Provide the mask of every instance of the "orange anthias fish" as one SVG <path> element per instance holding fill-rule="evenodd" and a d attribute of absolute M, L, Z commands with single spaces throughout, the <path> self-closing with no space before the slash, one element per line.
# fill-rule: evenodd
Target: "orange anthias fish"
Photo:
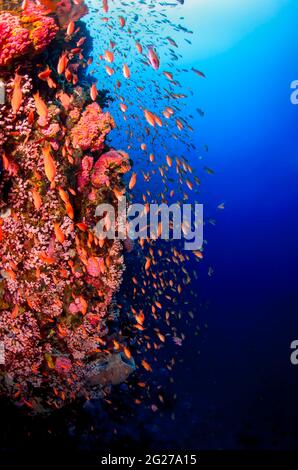
<path fill-rule="evenodd" d="M 22 103 L 23 97 L 22 93 L 21 84 L 22 76 L 18 75 L 18 73 L 15 74 L 14 84 L 14 88 L 13 92 L 12 99 L 11 103 L 14 114 L 16 114 L 19 110 L 20 107 Z"/>
<path fill-rule="evenodd" d="M 158 70 L 160 65 L 160 61 L 158 56 L 154 49 L 151 47 L 149 47 L 148 50 L 148 57 L 150 64 L 153 68 L 154 70 Z"/>
<path fill-rule="evenodd" d="M 114 53 L 108 50 L 106 50 L 104 56 L 105 60 L 111 63 L 114 61 Z"/>
<path fill-rule="evenodd" d="M 66 110 L 68 109 L 70 105 L 72 100 L 70 96 L 65 93 L 61 90 L 60 92 L 56 94 L 56 99 L 57 97 L 60 101 L 62 105 Z"/>
<path fill-rule="evenodd" d="M 67 66 L 68 61 L 67 52 L 63 52 L 59 59 L 57 67 L 57 71 L 59 75 L 63 74 Z"/>
<path fill-rule="evenodd" d="M 121 16 L 119 18 L 119 22 L 122 29 L 124 27 L 126 23 L 125 19 Z"/>
<path fill-rule="evenodd" d="M 98 91 L 95 83 L 93 83 L 90 90 L 90 95 L 92 100 L 95 101 L 96 101 L 98 95 Z"/>
<path fill-rule="evenodd" d="M 136 183 L 137 177 L 136 173 L 133 173 L 129 182 L 129 189 L 133 189 Z"/>
<path fill-rule="evenodd" d="M 51 88 L 56 88 L 57 86 L 55 82 L 54 82 L 50 76 L 52 72 L 52 71 L 47 64 L 47 68 L 38 74 L 38 78 L 43 81 L 46 81 L 50 89 Z"/>
<path fill-rule="evenodd" d="M 45 173 L 48 179 L 51 183 L 54 181 L 56 174 L 56 166 L 54 161 L 51 155 L 49 146 L 43 147 L 44 164 Z"/>
<path fill-rule="evenodd" d="M 51 70 L 48 65 L 47 65 L 46 69 L 41 72 L 38 74 L 38 78 L 44 81 L 46 81 L 50 76 L 52 71 Z"/>
<path fill-rule="evenodd" d="M 126 65 L 128 64 L 124 64 L 123 67 L 123 74 L 126 79 L 129 79 L 130 77 L 130 70 L 128 66 Z"/>
<path fill-rule="evenodd" d="M 35 208 L 38 211 L 42 205 L 42 199 L 39 192 L 35 189 L 32 190 L 32 195 Z"/>
<path fill-rule="evenodd" d="M 109 9 L 108 2 L 108 0 L 103 0 L 102 4 L 103 10 L 105 13 L 108 13 Z"/>
<path fill-rule="evenodd" d="M 155 119 L 155 118 L 154 114 L 149 111 L 145 109 L 144 111 L 144 115 L 147 121 L 150 125 L 154 127 L 156 122 Z"/>
<path fill-rule="evenodd" d="M 67 33 L 65 33 L 69 36 L 71 36 L 74 32 L 75 28 L 75 24 L 73 20 L 71 20 L 68 24 L 67 29 Z"/>
<path fill-rule="evenodd" d="M 106 66 L 105 68 L 108 75 L 111 76 L 115 73 L 114 69 L 110 68 L 112 67 Z"/>
<path fill-rule="evenodd" d="M 61 228 L 58 223 L 54 223 L 54 228 L 56 240 L 63 244 L 65 240 L 65 236 Z"/>
<path fill-rule="evenodd" d="M 138 42 L 136 42 L 136 46 L 137 50 L 141 55 L 143 50 L 143 49 L 141 44 Z"/>
<path fill-rule="evenodd" d="M 39 3 L 45 7 L 51 12 L 52 12 L 56 11 L 57 7 L 60 2 L 60 0 L 39 0 Z"/>
<path fill-rule="evenodd" d="M 48 116 L 48 109 L 45 103 L 41 97 L 40 96 L 38 91 L 34 96 L 35 104 L 38 115 L 42 118 L 47 118 Z"/>

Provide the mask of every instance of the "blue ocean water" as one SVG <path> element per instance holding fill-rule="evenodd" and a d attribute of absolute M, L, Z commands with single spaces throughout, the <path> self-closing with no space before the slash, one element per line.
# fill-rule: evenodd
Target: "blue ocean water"
<path fill-rule="evenodd" d="M 205 110 L 205 118 L 195 114 L 195 142 L 200 150 L 190 158 L 201 179 L 200 197 L 205 206 L 206 217 L 217 219 L 216 227 L 206 223 L 205 234 L 208 243 L 205 249 L 205 260 L 198 279 L 191 287 L 198 292 L 197 319 L 202 333 L 195 337 L 186 326 L 187 339 L 180 353 L 181 362 L 174 372 L 176 391 L 179 397 L 174 409 L 177 421 L 172 422 L 165 417 L 151 421 L 157 435 L 163 435 L 162 444 L 178 448 L 273 448 L 277 449 L 294 448 L 297 437 L 296 424 L 298 416 L 296 404 L 297 370 L 290 362 L 290 343 L 298 336 L 297 304 L 297 267 L 298 253 L 296 243 L 298 233 L 297 208 L 298 145 L 297 134 L 298 109 L 290 101 L 290 83 L 298 77 L 298 47 L 296 27 L 298 15 L 298 6 L 296 1 L 275 2 L 266 2 L 271 14 L 266 15 L 266 6 L 256 5 L 242 31 L 238 24 L 237 14 L 243 17 L 243 12 L 234 8 L 235 21 L 230 25 L 231 5 L 215 31 L 212 15 L 217 16 L 216 10 L 209 12 L 210 27 L 199 23 L 206 19 L 200 15 L 192 16 L 186 1 L 174 18 L 185 13 L 186 21 L 191 19 L 194 36 L 192 47 L 181 50 L 180 68 L 197 68 L 206 74 L 206 80 L 197 81 L 191 73 L 185 73 L 181 81 L 184 89 L 192 89 L 195 95 L 188 100 L 189 113 L 194 114 L 195 106 Z M 202 174 L 203 164 L 214 169 L 215 175 Z M 204 143 L 210 148 L 207 154 L 201 150 Z M 211 278 L 207 274 L 209 266 L 215 271 Z M 215 209 L 224 201 L 225 211 Z M 261 9 L 265 15 L 254 21 Z M 203 161 L 197 156 L 203 153 Z"/>
<path fill-rule="evenodd" d="M 198 288 L 210 303 L 206 312 L 208 327 L 203 344 L 200 344 L 200 356 L 194 356 L 190 346 L 185 360 L 192 372 L 188 384 L 188 392 L 193 395 L 195 414 L 207 422 L 207 433 L 198 430 L 200 420 L 190 439 L 210 448 L 295 448 L 297 415 L 296 394 L 298 383 L 298 371 L 290 362 L 290 342 L 298 336 L 297 303 L 297 263 L 298 259 L 297 242 L 298 231 L 297 210 L 298 143 L 297 136 L 298 109 L 290 101 L 290 84 L 298 75 L 297 57 L 298 53 L 297 31 L 298 5 L 296 1 L 288 1 L 272 16 L 226 50 L 193 64 L 202 68 L 208 77 L 200 94 L 206 114 L 204 120 L 197 120 L 197 124 L 210 148 L 209 163 L 217 174 L 204 178 L 203 189 L 208 208 L 225 200 L 225 211 L 217 215 L 218 225 L 207 230 L 206 262 L 215 269 L 212 279 L 199 281 Z"/>
<path fill-rule="evenodd" d="M 196 116 L 194 141 L 199 150 L 188 157 L 201 178 L 200 200 L 204 203 L 206 217 L 217 220 L 215 227 L 206 220 L 205 237 L 208 242 L 205 248 L 205 259 L 197 281 L 193 282 L 192 289 L 198 292 L 197 319 L 202 334 L 194 336 L 190 327 L 185 325 L 187 339 L 180 353 L 180 360 L 174 372 L 175 389 L 179 397 L 172 411 L 176 412 L 174 423 L 166 414 L 147 423 L 156 433 L 156 442 L 162 440 L 160 446 L 187 448 L 271 448 L 282 449 L 295 447 L 297 437 L 296 424 L 298 416 L 296 404 L 297 370 L 290 364 L 290 344 L 298 335 L 297 307 L 298 303 L 296 266 L 298 258 L 296 243 L 298 233 L 297 208 L 298 145 L 297 134 L 298 109 L 290 101 L 290 83 L 298 77 L 298 46 L 296 29 L 298 14 L 297 1 L 269 1 L 261 5 L 251 3 L 247 13 L 232 2 L 227 2 L 225 11 L 222 4 L 204 5 L 197 10 L 198 4 L 186 0 L 185 5 L 177 8 L 168 7 L 168 17 L 177 20 L 185 16 L 185 25 L 194 29 L 191 48 L 187 44 L 178 50 L 183 55 L 178 62 L 179 68 L 203 70 L 206 80 L 198 80 L 191 72 L 181 75 L 182 90 L 191 90 L 185 112 Z M 120 126 L 111 143 L 117 147 L 123 143 L 123 133 Z M 145 169 L 135 149 L 132 153 L 138 169 Z M 215 175 L 202 174 L 203 164 L 215 170 Z M 150 81 L 153 76 L 150 68 L 141 78 Z M 196 107 L 205 110 L 204 119 L 195 111 Z M 179 42 L 181 35 L 171 32 L 171 37 Z M 225 202 L 225 211 L 216 209 L 221 202 Z M 208 154 L 203 149 L 203 144 L 209 145 Z M 177 152 L 177 144 L 168 153 Z M 210 266 L 214 274 L 207 276 Z M 169 345 L 166 354 L 172 354 Z M 187 316 L 189 306 L 184 309 Z M 159 138 L 163 139 L 162 129 Z"/>

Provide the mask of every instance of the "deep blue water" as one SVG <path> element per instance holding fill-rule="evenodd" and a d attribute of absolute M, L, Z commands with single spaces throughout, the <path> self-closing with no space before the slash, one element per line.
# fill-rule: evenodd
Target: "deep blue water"
<path fill-rule="evenodd" d="M 191 287 L 198 292 L 197 319 L 202 334 L 194 337 L 191 327 L 186 326 L 187 340 L 180 352 L 180 362 L 174 372 L 177 402 L 173 409 L 177 416 L 173 423 L 169 418 L 170 413 L 150 418 L 147 425 L 160 445 L 178 449 L 193 448 L 268 448 L 283 449 L 296 447 L 297 439 L 296 423 L 298 418 L 296 395 L 298 384 L 298 369 L 290 364 L 290 342 L 298 337 L 297 245 L 298 233 L 297 207 L 298 195 L 298 140 L 297 136 L 298 108 L 290 103 L 290 83 L 298 77 L 297 2 L 289 0 L 271 16 L 260 22 L 237 40 L 213 53 L 204 53 L 204 41 L 213 36 L 225 38 L 231 25 L 229 9 L 221 22 L 221 29 L 208 30 L 205 24 L 202 34 L 198 36 L 203 18 L 186 15 L 195 31 L 192 47 L 179 49 L 183 57 L 177 64 L 180 68 L 196 68 L 205 72 L 207 78 L 198 80 L 191 72 L 180 76 L 183 87 L 194 91 L 194 97 L 189 99 L 187 113 L 195 115 L 195 142 L 198 148 L 191 160 L 201 179 L 200 200 L 204 203 L 206 215 L 217 220 L 216 227 L 206 224 L 205 237 L 208 242 L 198 281 Z M 123 133 L 120 125 L 118 136 L 111 140 L 115 146 L 123 145 Z M 214 176 L 201 173 L 204 164 L 215 170 Z M 149 81 L 156 78 L 150 69 L 141 76 Z M 138 168 L 145 168 L 136 150 L 134 157 Z M 195 111 L 196 107 L 202 108 L 206 114 L 202 119 Z M 181 44 L 181 35 L 171 32 L 171 36 Z M 225 211 L 219 211 L 215 207 L 225 201 Z M 214 276 L 206 275 L 210 265 L 214 270 Z M 168 152 L 175 155 L 177 148 L 176 143 Z M 208 154 L 202 150 L 203 143 L 209 146 Z M 171 345 L 163 354 L 171 356 Z M 236 12 L 234 28 L 238 29 Z M 163 137 L 162 129 L 156 142 Z M 199 153 L 204 155 L 203 160 L 198 159 Z M 185 307 L 186 316 L 190 307 Z M 183 6 L 179 11 L 183 17 Z"/>
<path fill-rule="evenodd" d="M 298 108 L 290 103 L 290 84 L 298 75 L 298 46 L 297 33 L 298 3 L 290 2 L 274 17 L 257 28 L 227 51 L 195 64 L 205 71 L 208 78 L 200 95 L 207 116 L 198 123 L 210 148 L 208 162 L 216 171 L 216 175 L 204 177 L 203 190 L 208 206 L 214 207 L 224 199 L 227 209 L 216 216 L 218 224 L 207 231 L 206 263 L 215 269 L 214 276 L 208 280 L 204 278 L 198 288 L 210 302 L 208 310 L 208 329 L 200 346 L 201 354 L 193 358 L 192 345 L 187 346 L 186 361 L 191 361 L 190 369 L 196 372 L 189 377 L 187 389 L 193 396 L 194 409 L 198 416 L 208 421 L 209 435 L 198 431 L 198 443 L 202 438 L 203 446 L 211 447 L 295 448 L 297 444 L 296 426 L 298 415 L 297 405 L 298 369 L 290 364 L 290 342 L 298 336 L 297 246 L 298 232 L 297 208 L 298 194 L 298 140 L 297 136 Z"/>

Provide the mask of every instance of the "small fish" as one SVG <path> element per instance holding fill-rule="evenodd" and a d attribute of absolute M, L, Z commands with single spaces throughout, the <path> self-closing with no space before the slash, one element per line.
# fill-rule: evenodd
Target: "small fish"
<path fill-rule="evenodd" d="M 214 170 L 206 166 L 205 165 L 204 169 L 206 173 L 210 175 L 214 175 L 215 171 L 214 173 Z"/>
<path fill-rule="evenodd" d="M 93 83 L 90 90 L 90 95 L 92 100 L 95 101 L 96 101 L 98 95 L 98 91 L 95 83 Z"/>
<path fill-rule="evenodd" d="M 21 82 L 23 77 L 16 73 L 15 75 L 14 82 L 14 86 L 12 98 L 11 103 L 13 111 L 15 115 L 19 110 L 23 100 L 23 98 L 21 86 Z"/>
<path fill-rule="evenodd" d="M 105 69 L 108 75 L 111 76 L 115 73 L 114 69 L 110 68 L 112 67 L 106 66 Z"/>
<path fill-rule="evenodd" d="M 30 109 L 30 110 L 28 114 L 28 124 L 31 125 L 33 124 L 34 120 L 34 113 L 33 109 Z"/>
<path fill-rule="evenodd" d="M 42 205 L 42 199 L 40 193 L 35 189 L 33 189 L 32 192 L 33 202 L 36 210 L 39 211 L 39 210 Z"/>
<path fill-rule="evenodd" d="M 63 107 L 67 110 L 69 107 L 71 103 L 72 99 L 69 95 L 65 93 L 61 90 L 60 92 L 56 94 L 56 98 L 59 99 Z"/>
<path fill-rule="evenodd" d="M 38 74 L 38 78 L 44 81 L 46 81 L 50 76 L 52 71 L 51 70 L 48 65 L 47 68 L 43 71 Z"/>
<path fill-rule="evenodd" d="M 173 340 L 176 345 L 181 346 L 182 346 L 182 339 L 177 337 L 173 337 Z"/>
<path fill-rule="evenodd" d="M 151 259 L 149 258 L 147 258 L 145 265 L 145 269 L 147 272 L 150 268 L 151 264 Z"/>
<path fill-rule="evenodd" d="M 151 366 L 149 365 L 147 361 L 143 359 L 141 362 L 142 365 L 146 371 L 151 372 L 152 370 Z"/>
<path fill-rule="evenodd" d="M 67 36 L 72 36 L 74 32 L 75 28 L 75 24 L 73 20 L 71 20 L 68 24 L 67 29 L 67 33 L 66 31 Z"/>
<path fill-rule="evenodd" d="M 64 203 L 67 204 L 70 202 L 69 199 L 68 195 L 64 189 L 60 187 L 58 191 L 61 198 Z"/>
<path fill-rule="evenodd" d="M 137 50 L 141 55 L 143 51 L 142 45 L 138 42 L 136 42 L 136 46 Z"/>
<path fill-rule="evenodd" d="M 123 74 L 126 79 L 129 79 L 130 77 L 131 76 L 129 66 L 128 68 L 127 64 L 124 64 L 123 67 Z"/>
<path fill-rule="evenodd" d="M 127 347 L 124 347 L 124 353 L 127 358 L 127 359 L 131 359 L 132 356 L 131 353 Z"/>
<path fill-rule="evenodd" d="M 56 262 L 57 261 L 53 258 L 47 255 L 47 254 L 43 252 L 38 255 L 38 256 L 41 261 L 45 263 L 50 265 L 51 264 L 55 264 Z"/>
<path fill-rule="evenodd" d="M 64 73 L 67 66 L 68 60 L 67 56 L 67 52 L 63 52 L 59 59 L 57 67 L 57 71 L 59 75 L 63 74 Z"/>
<path fill-rule="evenodd" d="M 12 318 L 16 318 L 18 316 L 19 312 L 19 306 L 17 305 L 15 305 L 12 311 Z"/>
<path fill-rule="evenodd" d="M 43 100 L 40 96 L 39 91 L 37 93 L 33 95 L 35 103 L 36 110 L 38 114 L 41 118 L 47 119 L 48 115 L 48 109 L 45 102 Z"/>
<path fill-rule="evenodd" d="M 66 203 L 65 206 L 66 212 L 69 218 L 73 220 L 74 218 L 74 210 L 70 202 Z"/>
<path fill-rule="evenodd" d="M 39 3 L 45 7 L 50 12 L 55 12 L 59 3 L 60 3 L 60 0 L 39 0 Z"/>
<path fill-rule="evenodd" d="M 41 150 L 43 151 L 44 161 L 44 165 L 45 173 L 48 179 L 51 183 L 54 181 L 56 174 L 56 166 L 54 161 L 51 155 L 50 148 L 50 146 L 46 146 Z"/>
<path fill-rule="evenodd" d="M 84 223 L 77 223 L 76 225 L 81 231 L 86 232 L 88 230 L 88 226 Z"/>
<path fill-rule="evenodd" d="M 156 122 L 155 117 L 153 113 L 145 109 L 144 112 L 145 119 L 146 119 L 149 124 L 153 127 L 155 127 Z"/>
<path fill-rule="evenodd" d="M 202 72 L 194 68 L 192 68 L 192 71 L 198 75 L 199 76 L 203 78 L 206 78 L 205 74 Z"/>
<path fill-rule="evenodd" d="M 54 223 L 54 228 L 56 240 L 63 244 L 65 240 L 65 236 L 61 228 L 58 223 Z"/>
<path fill-rule="evenodd" d="M 118 19 L 119 19 L 119 22 L 122 29 L 124 26 L 125 26 L 126 22 L 124 18 L 125 17 L 120 16 Z"/>
<path fill-rule="evenodd" d="M 123 103 L 121 103 L 120 106 L 120 108 L 122 112 L 126 112 L 127 110 L 127 106 Z"/>
<path fill-rule="evenodd" d="M 112 63 L 114 62 L 114 53 L 108 50 L 106 50 L 104 56 L 104 57 L 107 62 Z"/>
<path fill-rule="evenodd" d="M 79 48 L 85 43 L 86 39 L 86 37 L 82 37 L 77 43 L 76 46 Z"/>
<path fill-rule="evenodd" d="M 165 78 L 167 78 L 172 81 L 173 81 L 173 74 L 170 72 L 165 71 L 165 72 L 162 73 L 167 77 Z"/>
<path fill-rule="evenodd" d="M 172 158 L 168 155 L 167 154 L 166 159 L 167 163 L 169 167 L 172 167 Z"/>
<path fill-rule="evenodd" d="M 202 259 L 203 259 L 203 253 L 201 251 L 197 250 L 198 251 L 194 251 L 193 253 L 197 258 Z"/>
<path fill-rule="evenodd" d="M 108 2 L 108 0 L 102 0 L 102 7 L 104 12 L 107 13 L 108 13 L 109 9 Z"/>
<path fill-rule="evenodd" d="M 148 50 L 148 56 L 150 64 L 153 68 L 154 70 L 158 70 L 160 65 L 160 60 L 157 54 L 153 48 L 151 47 L 149 47 Z"/>
<path fill-rule="evenodd" d="M 129 189 L 133 189 L 136 183 L 137 177 L 136 173 L 133 173 L 129 182 Z"/>

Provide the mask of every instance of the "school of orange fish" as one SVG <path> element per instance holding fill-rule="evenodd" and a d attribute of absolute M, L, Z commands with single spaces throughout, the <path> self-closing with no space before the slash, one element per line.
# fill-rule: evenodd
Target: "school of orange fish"
<path fill-rule="evenodd" d="M 98 239 L 93 231 L 96 223 L 95 209 L 100 202 L 110 202 L 116 207 L 118 201 L 125 193 L 131 202 L 142 202 L 147 213 L 152 203 L 196 202 L 200 181 L 191 165 L 199 154 L 193 141 L 192 115 L 187 104 L 191 90 L 182 90 L 178 75 L 191 72 L 197 80 L 206 78 L 198 69 L 187 70 L 179 69 L 179 44 L 169 34 L 169 29 L 189 43 L 192 32 L 180 24 L 172 23 L 167 19 L 167 3 L 149 1 L 95 0 L 88 2 L 81 0 L 25 0 L 14 8 L 0 11 L 0 19 L 9 33 L 11 27 L 25 39 L 26 47 L 3 45 L 6 52 L 0 64 L 0 76 L 6 83 L 7 101 L 0 109 L 0 148 L 4 171 L 1 179 L 0 247 L 0 339 L 6 344 L 7 364 L 0 367 L 3 391 L 21 404 L 35 410 L 59 407 L 79 396 L 89 398 L 99 395 L 108 402 L 110 386 L 119 382 L 107 375 L 104 365 L 109 357 L 120 354 L 129 371 L 119 373 L 123 381 L 136 368 L 139 391 L 135 403 L 139 405 L 150 392 L 146 385 L 147 375 L 163 361 L 171 371 L 177 358 L 159 352 L 169 341 L 180 347 L 185 339 L 182 328 L 195 317 L 195 328 L 199 331 L 195 308 L 197 293 L 193 283 L 197 280 L 196 262 L 203 259 L 203 251 L 185 252 L 181 242 L 152 240 L 147 236 L 134 242 L 128 238 L 123 242 Z M 40 37 L 39 22 L 48 26 L 53 36 Z M 110 331 L 110 324 L 118 321 L 118 331 Z M 159 405 L 148 400 L 149 405 L 155 412 Z M 89 32 L 94 41 L 91 53 Z M 159 223 L 157 237 L 163 231 Z"/>

